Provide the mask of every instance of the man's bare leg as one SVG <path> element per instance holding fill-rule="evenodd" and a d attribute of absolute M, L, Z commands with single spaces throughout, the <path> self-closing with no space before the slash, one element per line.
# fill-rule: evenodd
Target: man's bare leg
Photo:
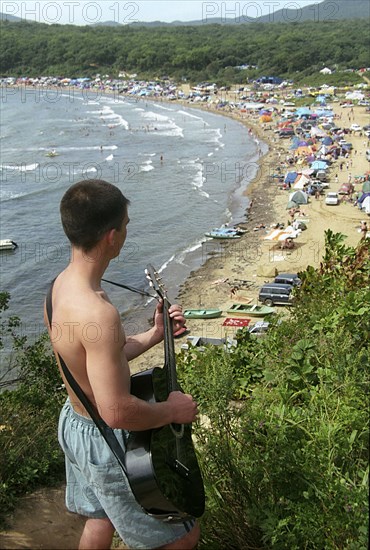
<path fill-rule="evenodd" d="M 106 518 L 107 519 L 87 519 L 80 541 L 79 550 L 109 550 L 111 547 L 113 537 L 115 530 L 110 520 Z"/>
<path fill-rule="evenodd" d="M 196 548 L 198 542 L 200 537 L 200 529 L 198 524 L 196 523 L 191 531 L 185 535 L 185 536 L 178 540 L 168 544 L 160 547 L 161 549 L 176 550 L 190 550 Z"/>

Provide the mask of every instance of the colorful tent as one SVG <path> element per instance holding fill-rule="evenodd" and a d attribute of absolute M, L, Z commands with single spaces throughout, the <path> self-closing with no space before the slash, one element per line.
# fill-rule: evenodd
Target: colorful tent
<path fill-rule="evenodd" d="M 299 173 L 291 171 L 293 172 L 288 172 L 285 177 L 284 182 L 287 183 L 294 183 Z"/>
<path fill-rule="evenodd" d="M 295 191 L 289 195 L 289 201 L 292 201 L 298 205 L 303 204 L 307 204 L 308 202 L 308 196 L 305 192 L 301 190 L 296 190 L 298 191 Z"/>
<path fill-rule="evenodd" d="M 364 182 L 362 186 L 362 192 L 365 193 L 370 193 L 370 181 L 368 180 Z"/>
<path fill-rule="evenodd" d="M 328 162 L 315 160 L 315 161 L 312 162 L 310 166 L 312 170 L 325 170 L 329 167 L 327 163 Z"/>

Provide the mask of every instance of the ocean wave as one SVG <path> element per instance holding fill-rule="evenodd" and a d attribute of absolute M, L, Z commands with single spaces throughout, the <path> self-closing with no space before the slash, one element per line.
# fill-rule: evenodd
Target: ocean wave
<path fill-rule="evenodd" d="M 147 172 L 153 170 L 154 170 L 154 166 L 152 165 L 152 161 L 150 160 L 148 160 L 143 162 L 142 166 L 140 166 L 139 171 L 142 172 Z"/>
<path fill-rule="evenodd" d="M 185 265 L 185 261 L 188 254 L 194 252 L 202 247 L 202 243 L 204 242 L 204 238 L 203 237 L 199 240 L 198 240 L 194 243 L 192 243 L 174 257 L 174 261 L 178 264 L 183 265 Z"/>
<path fill-rule="evenodd" d="M 37 169 L 39 167 L 39 163 L 36 163 L 27 165 L 23 163 L 21 164 L 16 164 L 0 165 L 0 170 L 11 170 L 23 172 L 33 171 Z"/>
<path fill-rule="evenodd" d="M 191 118 L 193 118 L 200 121 L 206 125 L 209 126 L 209 123 L 205 121 L 203 117 L 198 116 L 183 110 L 178 110 L 177 113 L 180 114 L 187 116 Z"/>
<path fill-rule="evenodd" d="M 170 120 L 168 116 L 163 115 L 156 113 L 152 111 L 144 111 L 141 117 L 147 120 L 151 120 L 157 122 L 167 122 Z"/>

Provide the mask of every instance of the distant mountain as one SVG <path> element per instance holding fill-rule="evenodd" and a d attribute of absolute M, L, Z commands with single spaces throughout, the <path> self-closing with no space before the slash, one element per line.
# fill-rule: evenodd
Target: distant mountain
<path fill-rule="evenodd" d="M 160 21 L 146 22 L 135 22 L 130 24 L 130 26 L 141 27 L 154 27 L 197 26 L 214 24 L 227 25 L 259 23 L 269 23 L 284 22 L 288 23 L 308 21 L 315 21 L 319 22 L 361 18 L 370 20 L 370 0 L 323 0 L 298 9 L 281 9 L 263 16 L 252 18 L 248 13 L 248 2 L 244 8 L 244 3 L 235 3 L 235 16 L 226 18 L 221 16 L 205 18 L 201 20 L 164 22 Z M 0 21 L 19 22 L 25 20 L 15 16 L 0 13 Z M 113 21 L 105 21 L 90 26 L 121 26 L 120 23 Z M 295 5 L 291 2 L 286 5 Z"/>
<path fill-rule="evenodd" d="M 223 25 L 236 24 L 266 23 L 285 22 L 287 23 L 307 21 L 329 21 L 347 19 L 366 18 L 370 20 L 370 0 L 323 0 L 298 9 L 281 9 L 263 16 L 253 18 L 248 15 L 248 10 L 243 11 L 243 3 L 235 3 L 235 18 L 212 17 L 205 20 L 181 21 L 175 21 L 168 23 L 157 21 L 148 23 L 142 22 L 132 23 L 133 26 L 144 26 L 148 27 L 157 26 L 196 26 L 208 24 L 219 24 Z M 237 6 L 241 6 L 239 14 Z"/>
<path fill-rule="evenodd" d="M 0 13 L 0 20 L 3 21 L 8 21 L 13 23 L 16 22 L 20 22 L 23 20 L 20 18 L 15 16 L 2 13 Z"/>

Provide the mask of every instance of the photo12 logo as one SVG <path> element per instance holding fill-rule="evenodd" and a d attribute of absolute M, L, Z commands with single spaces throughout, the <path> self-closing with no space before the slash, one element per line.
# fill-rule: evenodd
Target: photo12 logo
<path fill-rule="evenodd" d="M 311 1 L 313 3 L 302 7 L 302 2 L 297 1 L 267 0 L 236 2 L 204 2 L 202 5 L 202 19 L 203 23 L 211 23 L 213 19 L 217 19 L 217 22 L 238 24 L 259 22 L 272 23 L 278 21 L 288 23 L 295 23 L 309 19 L 317 22 L 335 20 L 339 12 L 339 2 L 327 1 L 322 3 Z"/>
<path fill-rule="evenodd" d="M 41 1 L 37 2 L 25 1 L 21 2 L 17 1 L 5 1 L 1 3 L 1 10 L 3 19 L 10 17 L 16 17 L 22 20 L 51 24 L 68 24 L 91 25 L 101 23 L 108 21 L 118 24 L 128 24 L 138 22 L 138 15 L 140 11 L 139 4 L 135 2 L 106 2 L 65 0 L 67 1 Z"/>

